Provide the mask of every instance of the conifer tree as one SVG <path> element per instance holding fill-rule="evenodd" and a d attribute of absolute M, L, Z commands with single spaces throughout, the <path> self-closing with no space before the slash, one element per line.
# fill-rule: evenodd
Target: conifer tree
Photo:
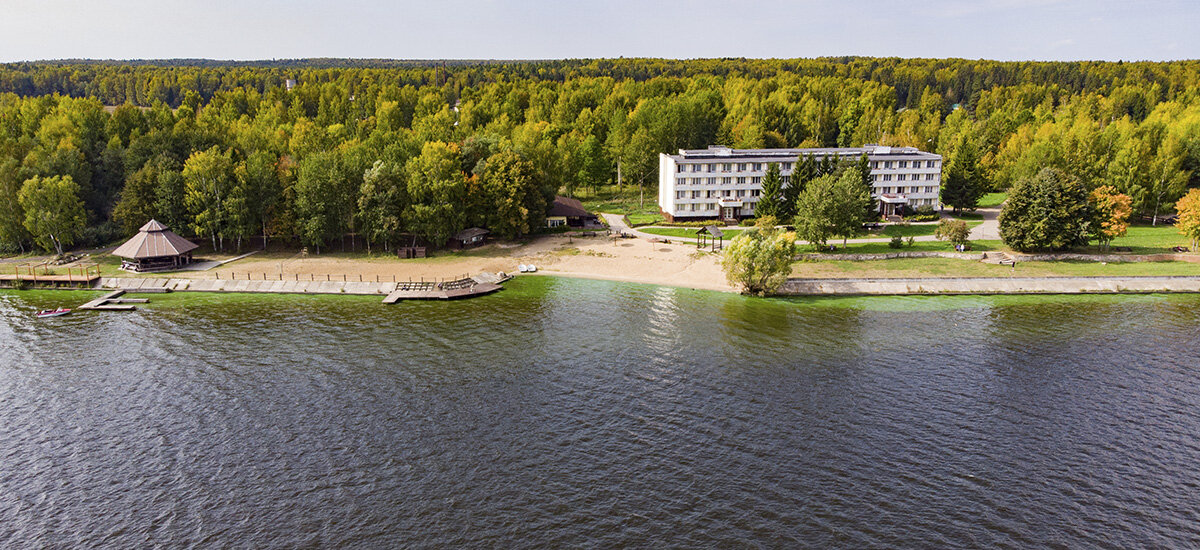
<path fill-rule="evenodd" d="M 778 163 L 768 163 L 766 172 L 763 178 L 762 183 L 761 196 L 755 209 L 755 217 L 772 216 L 778 218 L 780 214 L 782 204 L 782 191 Z"/>

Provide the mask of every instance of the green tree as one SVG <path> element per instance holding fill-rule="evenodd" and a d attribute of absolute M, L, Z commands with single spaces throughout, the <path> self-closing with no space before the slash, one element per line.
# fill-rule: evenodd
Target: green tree
<path fill-rule="evenodd" d="M 10 157 L 0 157 L 0 195 L 9 197 L 9 207 L 0 210 L 0 244 L 25 252 L 25 243 L 29 241 L 30 235 L 24 224 L 25 220 L 25 213 L 19 201 L 11 199 L 18 196 L 23 184 L 18 175 L 18 164 L 16 160 Z"/>
<path fill-rule="evenodd" d="M 958 245 L 967 243 L 970 235 L 970 229 L 966 221 L 955 219 L 941 219 L 933 235 L 939 240 L 948 240 L 951 244 Z"/>
<path fill-rule="evenodd" d="M 294 187 L 296 224 L 302 243 L 313 247 L 318 255 L 322 245 L 342 234 L 345 227 L 341 214 L 342 210 L 340 203 L 346 199 L 337 191 L 342 177 L 340 160 L 336 152 L 326 151 L 309 153 L 299 164 L 297 181 Z"/>
<path fill-rule="evenodd" d="M 864 153 L 860 158 L 855 167 L 857 173 L 861 184 L 865 191 L 868 197 L 872 196 L 874 191 L 873 189 L 874 177 L 871 173 L 871 168 L 868 155 Z M 877 219 L 879 214 L 874 200 L 868 200 L 864 214 L 864 220 L 870 220 Z"/>
<path fill-rule="evenodd" d="M 159 181 L 159 173 L 158 166 L 152 161 L 148 161 L 146 165 L 129 175 L 120 194 L 120 198 L 113 211 L 113 219 L 119 223 L 124 233 L 130 235 L 136 233 L 139 228 L 150 220 L 157 218 L 157 198 L 156 194 Z"/>
<path fill-rule="evenodd" d="M 545 223 L 546 204 L 537 187 L 533 165 L 512 151 L 495 154 L 489 158 L 487 169 L 482 178 L 482 188 L 488 203 L 491 207 L 488 219 L 488 227 L 499 236 L 506 239 L 519 238 Z"/>
<path fill-rule="evenodd" d="M 590 187 L 594 193 L 598 191 L 599 187 L 609 181 L 612 168 L 604 154 L 602 145 L 595 135 L 589 135 L 584 140 L 579 150 L 581 162 L 580 170 L 577 176 L 579 181 L 584 185 Z"/>
<path fill-rule="evenodd" d="M 277 165 L 278 159 L 273 153 L 260 150 L 250 154 L 243 163 L 239 163 L 235 171 L 238 185 L 243 191 L 250 213 L 249 223 L 256 225 L 256 230 L 260 230 L 263 237 L 263 247 L 266 248 L 271 219 L 279 206 L 282 195 Z"/>
<path fill-rule="evenodd" d="M 745 293 L 763 295 L 775 292 L 784 283 L 791 272 L 791 263 L 795 255 L 796 234 L 769 228 L 757 227 L 745 231 L 733 238 L 724 252 L 722 266 L 730 283 L 741 288 Z"/>
<path fill-rule="evenodd" d="M 951 206 L 956 213 L 964 209 L 974 210 L 983 194 L 985 187 L 982 181 L 978 165 L 978 156 L 976 146 L 964 134 L 960 140 L 951 157 L 945 165 L 945 172 L 941 189 L 941 202 Z"/>
<path fill-rule="evenodd" d="M 1000 235 L 1005 244 L 1018 251 L 1063 250 L 1086 245 L 1088 241 L 1088 226 L 1093 217 L 1087 191 L 1079 181 L 1054 168 L 1044 168 L 1034 176 L 1020 179 L 1013 186 L 999 218 Z"/>
<path fill-rule="evenodd" d="M 405 167 L 411 204 L 404 215 L 410 228 L 436 246 L 443 246 L 451 236 L 463 229 L 466 221 L 467 184 L 465 176 L 461 170 L 457 145 L 440 142 L 425 143 L 420 155 L 409 160 Z"/>
<path fill-rule="evenodd" d="M 823 247 L 830 237 L 842 236 L 844 246 L 849 238 L 861 232 L 867 204 L 872 200 L 861 184 L 858 172 L 847 170 L 839 176 L 828 174 L 813 180 L 799 197 L 795 225 L 798 236 L 818 247 Z"/>
<path fill-rule="evenodd" d="M 755 208 L 755 215 L 759 217 L 766 216 L 770 216 L 776 218 L 780 217 L 783 198 L 779 168 L 778 163 L 768 163 L 766 171 L 762 181 L 761 196 Z"/>
<path fill-rule="evenodd" d="M 43 178 L 36 176 L 25 181 L 18 194 L 18 202 L 25 215 L 24 226 L 33 237 L 36 244 L 47 251 L 53 250 L 61 257 L 65 246 L 70 246 L 86 227 L 86 216 L 83 203 L 79 196 L 80 189 L 71 176 L 55 176 Z"/>
<path fill-rule="evenodd" d="M 222 250 L 226 227 L 229 222 L 227 204 L 234 187 L 235 180 L 233 163 L 229 152 L 222 152 L 219 147 L 214 146 L 206 151 L 193 153 L 184 164 L 182 174 L 185 185 L 185 203 L 193 218 L 193 228 L 197 235 L 211 238 L 214 250 Z"/>
<path fill-rule="evenodd" d="M 382 161 L 376 161 L 372 168 L 368 169 L 364 176 L 358 199 L 358 208 L 359 226 L 366 238 L 369 254 L 372 242 L 382 242 L 386 251 L 402 227 L 402 214 L 407 206 L 407 189 L 403 170 L 394 164 Z"/>

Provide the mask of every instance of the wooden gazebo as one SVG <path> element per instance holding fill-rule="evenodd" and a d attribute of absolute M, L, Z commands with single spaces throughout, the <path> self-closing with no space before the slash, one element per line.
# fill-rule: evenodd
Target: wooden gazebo
<path fill-rule="evenodd" d="M 114 250 L 111 254 L 124 258 L 121 269 L 137 272 L 171 270 L 190 264 L 192 260 L 192 251 L 199 246 L 174 233 L 157 221 L 151 220 L 139 229 L 138 234 Z"/>
<path fill-rule="evenodd" d="M 697 232 L 697 247 L 702 248 L 707 245 L 711 246 L 711 250 L 714 252 L 723 248 L 723 231 L 715 225 L 710 225 L 700 228 Z"/>

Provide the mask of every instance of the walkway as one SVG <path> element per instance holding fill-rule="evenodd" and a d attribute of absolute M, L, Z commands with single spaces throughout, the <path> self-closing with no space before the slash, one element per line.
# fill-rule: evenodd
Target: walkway
<path fill-rule="evenodd" d="M 789 279 L 779 291 L 780 295 L 933 295 L 958 294 L 1067 294 L 1122 293 L 1200 293 L 1200 277 L 1188 276 L 1130 276 L 1126 277 L 1027 277 L 923 278 Z"/>
<path fill-rule="evenodd" d="M 612 231 L 631 234 L 648 240 L 657 239 L 686 242 L 694 244 L 697 239 L 688 237 L 679 237 L 658 235 L 644 232 L 628 226 L 624 221 L 624 216 L 616 214 L 601 213 Z M 876 243 L 890 243 L 891 237 L 875 237 L 867 238 L 848 239 L 847 244 Z M 933 235 L 913 236 L 914 241 L 921 242 L 938 240 Z M 748 229 L 742 226 L 732 226 L 728 227 L 717 225 L 723 229 Z M 840 245 L 841 239 L 831 239 L 830 244 Z M 808 241 L 796 240 L 797 245 L 808 245 Z M 976 238 L 972 232 L 972 239 Z"/>

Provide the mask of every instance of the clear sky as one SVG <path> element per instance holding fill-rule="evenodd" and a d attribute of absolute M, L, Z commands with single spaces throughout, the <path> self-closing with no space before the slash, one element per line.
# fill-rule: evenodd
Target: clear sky
<path fill-rule="evenodd" d="M 448 0 L 423 2 L 367 0 L 0 0 L 0 61 L 75 58 L 112 59 L 199 58 L 239 60 L 320 57 L 427 59 L 530 59 L 596 57 L 651 57 L 684 58 L 736 56 L 778 58 L 848 55 L 984 58 L 1006 60 L 1163 60 L 1200 58 L 1200 0 L 1069 0 L 755 1 L 515 0 Z"/>

